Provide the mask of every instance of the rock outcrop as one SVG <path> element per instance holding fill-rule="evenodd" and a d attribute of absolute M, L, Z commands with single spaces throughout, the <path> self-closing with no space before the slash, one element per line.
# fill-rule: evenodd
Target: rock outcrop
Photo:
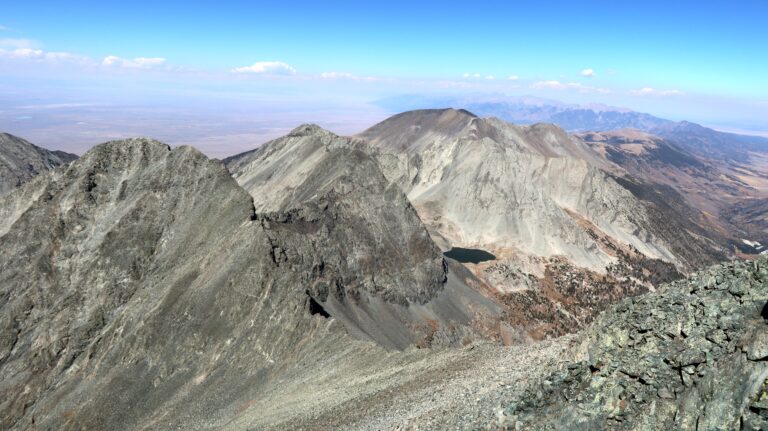
<path fill-rule="evenodd" d="M 604 313 L 584 335 L 577 362 L 573 362 L 546 377 L 520 396 L 504 410 L 503 424 L 512 429 L 557 429 L 580 430 L 613 429 L 640 430 L 676 429 L 706 430 L 719 429 L 762 430 L 768 428 L 768 257 L 753 261 L 743 261 L 715 266 L 644 296 L 625 300 Z"/>
<path fill-rule="evenodd" d="M 35 176 L 76 159 L 76 155 L 58 151 L 50 151 L 36 146 L 18 137 L 5 133 L 0 133 L 0 196 L 4 195 L 25 183 Z"/>

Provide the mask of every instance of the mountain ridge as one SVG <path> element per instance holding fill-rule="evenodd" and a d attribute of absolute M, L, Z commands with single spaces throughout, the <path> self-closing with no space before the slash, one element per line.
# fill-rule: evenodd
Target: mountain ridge
<path fill-rule="evenodd" d="M 78 157 L 75 155 L 60 151 L 51 151 L 34 145 L 25 140 L 7 133 L 0 133 L 0 196 L 9 193 L 14 189 L 29 181 L 38 174 L 69 163 Z"/>

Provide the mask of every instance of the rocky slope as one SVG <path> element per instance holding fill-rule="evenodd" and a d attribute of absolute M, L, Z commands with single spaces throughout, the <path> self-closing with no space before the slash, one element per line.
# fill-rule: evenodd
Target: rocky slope
<path fill-rule="evenodd" d="M 665 287 L 659 292 L 625 300 L 605 313 L 583 336 L 583 341 L 574 361 L 541 380 L 507 406 L 501 421 L 511 429 L 559 429 L 580 430 L 609 429 L 644 430 L 673 429 L 731 429 L 762 430 L 768 428 L 768 257 L 756 261 L 736 262 L 713 267 Z"/>
<path fill-rule="evenodd" d="M 447 245 L 485 248 L 500 256 L 506 252 L 545 257 L 563 255 L 579 266 L 600 271 L 616 260 L 598 248 L 595 242 L 579 224 L 579 218 L 585 218 L 602 231 L 622 243 L 631 245 L 649 257 L 679 262 L 662 239 L 655 237 L 647 224 L 647 212 L 632 195 L 599 169 L 601 161 L 590 149 L 551 124 L 519 127 L 496 120 L 479 118 L 464 111 L 433 110 L 403 113 L 377 125 L 358 136 L 379 151 L 378 158 L 385 174 L 400 185 L 414 204 L 432 233 Z"/>
<path fill-rule="evenodd" d="M 0 133 L 0 196 L 4 195 L 25 183 L 35 176 L 76 159 L 76 155 L 58 151 L 50 151 L 36 146 L 18 137 L 5 133 Z"/>
<path fill-rule="evenodd" d="M 0 251 L 0 392 L 11 395 L 0 400 L 0 429 L 115 429 L 220 428 L 242 415 L 259 415 L 248 409 L 288 378 L 303 361 L 345 357 L 353 367 L 359 351 L 371 350 L 370 344 L 353 341 L 348 334 L 389 347 L 413 345 L 458 345 L 486 337 L 499 337 L 495 303 L 463 283 L 472 276 L 454 277 L 406 200 L 380 182 L 340 181 L 316 199 L 282 212 L 255 213 L 251 197 L 235 183 L 223 165 L 188 147 L 173 149 L 148 139 L 111 142 L 92 149 L 69 167 L 47 173 L 0 200 Z M 375 194 L 378 206 L 367 208 L 357 198 Z"/>
<path fill-rule="evenodd" d="M 530 336 L 539 338 L 577 330 L 606 305 L 622 297 L 642 293 L 685 272 L 725 258 L 728 251 L 703 228 L 691 220 L 690 206 L 662 198 L 634 183 L 631 174 L 576 137 L 553 125 L 515 126 L 496 119 L 481 119 L 463 110 L 418 110 L 397 115 L 360 134 L 357 138 L 369 146 L 386 176 L 401 186 L 436 240 L 445 249 L 455 246 L 487 250 L 499 258 L 494 262 L 469 266 L 481 278 L 502 293 L 504 302 L 511 308 L 509 320 L 519 324 L 526 321 Z"/>
<path fill-rule="evenodd" d="M 293 393 L 303 406 L 268 424 L 278 429 L 320 429 L 334 427 L 346 429 L 409 429 L 432 430 L 459 429 L 584 430 L 734 429 L 765 430 L 768 415 L 768 257 L 752 260 L 713 266 L 652 293 L 625 300 L 602 314 L 599 319 L 582 333 L 528 346 L 499 347 L 482 344 L 459 350 L 432 351 L 427 366 L 410 351 L 386 358 L 396 371 L 383 375 L 366 370 L 350 373 L 351 386 L 330 386 L 323 392 L 318 388 L 295 389 Z M 320 398 L 326 401 L 325 407 L 317 410 L 306 407 Z M 359 374 L 375 375 L 361 384 L 353 377 Z"/>
<path fill-rule="evenodd" d="M 345 235 L 334 238 L 343 249 L 341 257 L 324 271 L 331 273 L 336 266 L 344 265 L 354 256 L 363 266 L 351 269 L 355 271 L 377 268 L 377 273 L 361 285 L 348 288 L 345 294 L 355 296 L 356 303 L 339 304 L 337 300 L 344 298 L 328 294 L 328 285 L 309 290 L 333 316 L 360 327 L 367 336 L 375 335 L 380 340 L 405 337 L 410 330 L 389 325 L 373 328 L 370 319 L 406 322 L 409 327 L 443 328 L 452 320 L 469 323 L 477 316 L 488 316 L 479 320 L 495 328 L 492 320 L 500 313 L 495 298 L 487 298 L 477 291 L 481 283 L 457 265 L 449 266 L 443 259 L 408 200 L 399 188 L 384 177 L 375 161 L 351 141 L 313 125 L 305 125 L 297 128 L 283 138 L 270 142 L 246 157 L 232 160 L 228 166 L 237 182 L 251 194 L 258 212 L 279 211 L 297 215 L 297 208 L 321 208 L 324 212 L 333 214 L 333 221 Z M 426 304 L 444 285 L 448 287 L 439 301 L 430 303 L 423 309 L 408 304 Z M 408 295 L 385 288 L 387 284 L 394 286 L 411 286 Z M 402 347 L 414 341 L 402 339 L 396 342 L 388 341 L 383 345 Z M 428 278 L 413 276 L 418 274 L 429 274 Z M 412 261 L 411 265 L 403 266 L 402 261 Z M 332 291 L 336 282 L 329 283 Z M 386 301 L 378 302 L 376 296 Z"/>
<path fill-rule="evenodd" d="M 666 195 L 667 202 L 684 201 L 684 205 L 678 205 L 680 212 L 687 212 L 691 221 L 701 226 L 707 236 L 732 249 L 741 245 L 743 239 L 754 241 L 767 241 L 757 211 L 760 205 L 756 203 L 768 196 L 768 187 L 761 184 L 759 172 L 734 168 L 734 164 L 719 156 L 715 158 L 706 155 L 702 148 L 694 151 L 673 141 L 634 129 L 625 129 L 608 132 L 593 132 L 577 135 L 600 154 L 626 171 L 632 179 L 642 182 L 638 187 L 653 188 L 657 194 Z"/>

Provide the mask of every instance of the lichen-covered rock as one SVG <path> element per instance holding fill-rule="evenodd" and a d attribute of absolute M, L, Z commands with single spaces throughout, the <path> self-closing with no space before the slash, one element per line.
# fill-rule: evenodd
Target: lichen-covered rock
<path fill-rule="evenodd" d="M 626 300 L 604 313 L 585 334 L 580 354 L 581 361 L 571 363 L 525 393 L 505 409 L 504 425 L 512 429 L 561 429 L 576 430 L 617 429 L 640 430 L 679 429 L 705 430 L 720 429 L 766 429 L 768 422 L 765 407 L 768 366 L 766 309 L 768 302 L 768 256 L 754 261 L 734 262 L 712 267 L 684 280 L 672 283 L 657 292 Z"/>

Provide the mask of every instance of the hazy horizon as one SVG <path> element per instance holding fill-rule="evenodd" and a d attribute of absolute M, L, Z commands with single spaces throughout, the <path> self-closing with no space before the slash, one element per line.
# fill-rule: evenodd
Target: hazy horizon
<path fill-rule="evenodd" d="M 760 53 L 765 39 L 761 20 L 768 11 L 768 4 L 744 1 L 727 8 L 716 2 L 646 2 L 634 6 L 591 1 L 577 4 L 554 2 L 539 5 L 486 2 L 471 7 L 433 3 L 342 4 L 318 5 L 306 1 L 255 6 L 241 1 L 202 6 L 179 3 L 114 5 L 76 2 L 54 5 L 32 2 L 6 5 L 0 19 L 0 131 L 16 134 L 37 144 L 78 153 L 105 140 L 138 135 L 151 136 L 173 145 L 190 144 L 217 158 L 251 148 L 304 123 L 315 123 L 341 134 L 356 133 L 398 111 L 380 106 L 378 100 L 405 95 L 445 98 L 534 96 L 574 104 L 603 104 L 622 107 L 673 120 L 688 120 L 723 130 L 766 136 L 768 129 L 768 62 Z"/>

